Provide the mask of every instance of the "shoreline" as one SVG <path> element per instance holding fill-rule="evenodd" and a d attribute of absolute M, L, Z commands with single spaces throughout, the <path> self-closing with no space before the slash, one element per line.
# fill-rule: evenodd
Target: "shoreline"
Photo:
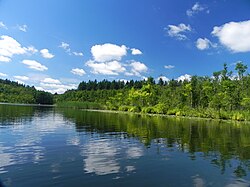
<path fill-rule="evenodd" d="M 94 112 L 112 113 L 119 114 L 134 114 L 143 116 L 144 115 L 152 117 L 158 117 L 175 118 L 187 119 L 200 120 L 212 121 L 223 122 L 239 123 L 246 124 L 250 124 L 250 121 L 241 121 L 229 119 L 220 119 L 208 118 L 185 116 L 168 115 L 166 114 L 159 114 L 141 113 L 137 112 L 121 111 L 111 110 L 93 109 L 76 109 L 79 110 Z"/>
<path fill-rule="evenodd" d="M 209 118 L 202 117 L 184 116 L 180 116 L 164 114 L 158 114 L 146 113 L 136 112 L 122 111 L 116 110 L 98 109 L 86 109 L 82 108 L 66 107 L 62 107 L 55 105 L 57 104 L 52 105 L 38 104 L 33 104 L 15 103 L 8 103 L 0 102 L 0 105 L 20 106 L 24 106 L 41 107 L 51 107 L 69 109 L 80 110 L 84 111 L 97 112 L 109 113 L 122 114 L 132 114 L 139 115 L 144 116 L 142 115 L 153 117 L 157 117 L 176 118 L 186 119 L 201 120 L 211 121 L 224 122 L 237 123 L 246 124 L 250 124 L 250 121 L 246 120 L 242 121 L 230 119 Z"/>
<path fill-rule="evenodd" d="M 32 106 L 47 107 L 54 107 L 57 105 L 53 105 L 39 104 L 32 104 L 18 103 L 8 103 L 0 102 L 0 105 L 4 105 L 17 106 Z"/>

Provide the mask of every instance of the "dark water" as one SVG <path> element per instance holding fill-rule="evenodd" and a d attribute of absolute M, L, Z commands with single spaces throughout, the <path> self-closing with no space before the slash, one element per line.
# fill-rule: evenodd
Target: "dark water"
<path fill-rule="evenodd" d="M 116 186 L 122 187 L 145 186 L 194 186 L 198 187 L 207 186 L 242 186 L 250 186 L 250 125 L 243 124 L 208 121 L 144 116 L 128 114 L 120 114 L 49 108 L 43 107 L 13 106 L 0 105 L 0 178 L 4 186 L 33 186 L 37 187 L 42 186 L 105 186 L 109 187 Z"/>

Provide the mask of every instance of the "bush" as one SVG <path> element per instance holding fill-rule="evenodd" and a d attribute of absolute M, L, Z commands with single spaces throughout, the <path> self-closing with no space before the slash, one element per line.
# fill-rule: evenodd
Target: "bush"
<path fill-rule="evenodd" d="M 117 109 L 120 111 L 127 111 L 131 108 L 128 106 L 121 106 Z"/>
<path fill-rule="evenodd" d="M 127 111 L 132 112 L 140 112 L 141 111 L 139 107 L 138 106 L 134 106 L 132 107 Z"/>
<path fill-rule="evenodd" d="M 159 103 L 153 107 L 154 112 L 158 114 L 166 114 L 167 113 L 167 109 L 166 105 L 163 104 L 163 103 Z"/>
<path fill-rule="evenodd" d="M 238 112 L 236 114 L 235 112 L 232 116 L 232 120 L 243 121 L 245 120 L 244 115 Z"/>
<path fill-rule="evenodd" d="M 167 111 L 167 115 L 176 115 L 176 114 L 178 111 L 178 109 L 174 108 L 175 109 L 171 109 Z"/>

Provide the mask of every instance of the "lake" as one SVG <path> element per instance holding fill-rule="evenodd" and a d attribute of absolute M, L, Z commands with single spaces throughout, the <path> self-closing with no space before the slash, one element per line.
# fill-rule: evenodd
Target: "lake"
<path fill-rule="evenodd" d="M 146 116 L 134 114 L 121 114 L 58 108 L 37 106 L 18 106 L 0 105 L 0 179 L 4 186 L 65 186 L 108 187 L 117 186 L 121 187 L 156 186 L 193 186 L 197 187 L 208 186 L 228 187 L 237 186 L 250 186 L 250 125 L 230 122 L 221 122 L 217 121 L 154 116 Z"/>

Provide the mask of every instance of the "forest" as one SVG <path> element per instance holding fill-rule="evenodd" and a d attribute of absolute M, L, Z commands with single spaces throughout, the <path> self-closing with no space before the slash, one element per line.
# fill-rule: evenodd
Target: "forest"
<path fill-rule="evenodd" d="M 40 91 L 36 90 L 34 86 L 30 87 L 31 86 L 26 86 L 17 82 L 13 81 L 0 79 L 0 102 L 11 103 L 15 103 L 34 104 L 53 104 L 53 95 L 50 93 L 44 91 Z"/>
<path fill-rule="evenodd" d="M 250 76 L 247 72 L 247 66 L 242 62 L 238 62 L 235 66 L 235 72 L 229 71 L 226 63 L 222 68 L 222 70 L 214 72 L 212 76 L 192 76 L 190 80 L 179 81 L 174 79 L 167 81 L 160 79 L 156 82 L 152 77 L 148 77 L 147 80 L 115 81 L 104 80 L 99 82 L 96 80 L 87 82 L 83 81 L 79 84 L 78 88 L 74 90 L 69 90 L 62 94 L 52 94 L 47 92 L 35 90 L 35 87 L 26 86 L 9 80 L 0 80 L 0 102 L 21 103 L 51 104 L 55 103 L 59 107 L 69 107 L 83 109 L 101 109 L 142 113 L 195 117 L 219 119 L 226 119 L 242 121 L 249 121 L 250 117 L 249 113 L 250 107 Z"/>
<path fill-rule="evenodd" d="M 228 65 L 224 64 L 222 70 L 214 72 L 212 76 L 194 76 L 189 80 L 179 81 L 173 79 L 167 82 L 160 79 L 156 82 L 151 76 L 147 80 L 135 81 L 131 80 L 126 82 L 122 81 L 112 81 L 104 80 L 99 82 L 95 81 L 81 82 L 79 85 L 77 90 L 70 90 L 61 95 L 56 95 L 55 100 L 58 106 L 65 107 L 85 108 L 94 109 L 103 109 L 124 111 L 145 113 L 195 117 L 222 119 L 229 119 L 241 121 L 250 120 L 249 114 L 250 106 L 250 75 L 246 73 L 248 67 L 242 62 L 238 62 L 235 66 L 235 72 L 228 71 Z"/>

